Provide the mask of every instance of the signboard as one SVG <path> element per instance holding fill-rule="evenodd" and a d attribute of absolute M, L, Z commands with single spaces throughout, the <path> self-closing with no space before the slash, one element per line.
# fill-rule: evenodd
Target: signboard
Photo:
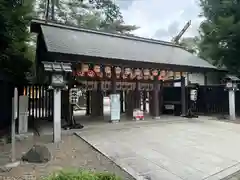
<path fill-rule="evenodd" d="M 28 96 L 19 96 L 19 123 L 18 130 L 19 134 L 23 133 L 27 133 L 28 129 Z"/>
<path fill-rule="evenodd" d="M 71 88 L 70 91 L 69 100 L 70 104 L 77 104 L 78 102 L 78 97 L 79 99 L 78 94 L 78 89 L 76 88 Z"/>
<path fill-rule="evenodd" d="M 139 109 L 134 109 L 133 112 L 133 120 L 144 120 L 144 115 L 143 111 L 142 111 Z"/>
<path fill-rule="evenodd" d="M 192 89 L 191 91 L 190 89 L 190 100 L 195 101 L 197 100 L 197 90 L 196 89 Z"/>
<path fill-rule="evenodd" d="M 111 94 L 110 97 L 110 112 L 111 120 L 112 122 L 116 121 L 116 122 L 120 121 L 120 95 L 118 94 Z"/>

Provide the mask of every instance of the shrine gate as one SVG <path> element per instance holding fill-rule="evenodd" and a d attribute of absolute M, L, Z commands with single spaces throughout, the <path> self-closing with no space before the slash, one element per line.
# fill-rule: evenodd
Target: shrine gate
<path fill-rule="evenodd" d="M 83 87 L 87 90 L 87 113 L 92 116 L 103 116 L 103 92 L 112 94 L 121 93 L 121 99 L 125 96 L 126 108 L 123 109 L 121 104 L 121 112 L 125 111 L 127 115 L 132 116 L 133 108 L 140 108 L 141 98 L 144 102 L 149 95 L 150 111 L 150 115 L 154 118 L 159 118 L 161 113 L 162 99 L 161 90 L 164 85 L 174 82 L 173 75 L 176 72 L 180 72 L 180 76 L 181 88 L 181 114 L 185 115 L 186 111 L 185 72 L 208 72 L 218 70 L 206 61 L 188 52 L 179 46 L 173 43 L 139 37 L 108 33 L 86 29 L 77 28 L 55 23 L 38 20 L 33 20 L 31 24 L 31 31 L 38 34 L 36 55 L 37 73 L 43 75 L 42 61 L 55 62 L 71 62 L 73 71 L 72 76 L 68 77 L 68 86 L 72 87 L 76 85 Z M 66 119 L 70 119 L 68 97 L 68 93 L 63 92 L 62 99 L 64 105 L 62 109 L 63 115 Z"/>

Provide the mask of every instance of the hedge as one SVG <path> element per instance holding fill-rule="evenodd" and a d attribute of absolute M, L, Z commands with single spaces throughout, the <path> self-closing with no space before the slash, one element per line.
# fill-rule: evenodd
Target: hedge
<path fill-rule="evenodd" d="M 46 178 L 43 179 L 46 180 L 123 180 L 119 177 L 118 177 L 114 174 L 109 173 L 105 172 L 101 173 L 97 172 L 85 171 L 79 170 L 77 171 L 62 171 L 55 173 Z"/>

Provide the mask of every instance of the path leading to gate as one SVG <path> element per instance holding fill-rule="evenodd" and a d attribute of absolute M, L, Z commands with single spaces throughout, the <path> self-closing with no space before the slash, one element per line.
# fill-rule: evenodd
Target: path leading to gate
<path fill-rule="evenodd" d="M 111 159 L 137 179 L 166 180 L 177 180 L 184 179 L 195 180 L 206 179 L 210 180 L 220 179 L 229 175 L 240 169 L 240 125 L 236 124 L 210 120 L 206 118 L 198 118 L 198 119 L 167 123 L 168 122 L 144 123 L 139 126 L 135 126 L 121 129 L 105 128 L 96 128 L 92 130 L 80 132 L 78 135 Z M 117 123 L 112 126 L 118 126 Z"/>

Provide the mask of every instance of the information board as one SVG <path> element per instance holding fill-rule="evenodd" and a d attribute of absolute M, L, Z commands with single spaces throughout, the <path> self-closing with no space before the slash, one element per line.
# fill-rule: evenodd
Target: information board
<path fill-rule="evenodd" d="M 110 109 L 111 121 L 120 121 L 120 95 L 118 94 L 111 94 L 110 97 Z"/>

